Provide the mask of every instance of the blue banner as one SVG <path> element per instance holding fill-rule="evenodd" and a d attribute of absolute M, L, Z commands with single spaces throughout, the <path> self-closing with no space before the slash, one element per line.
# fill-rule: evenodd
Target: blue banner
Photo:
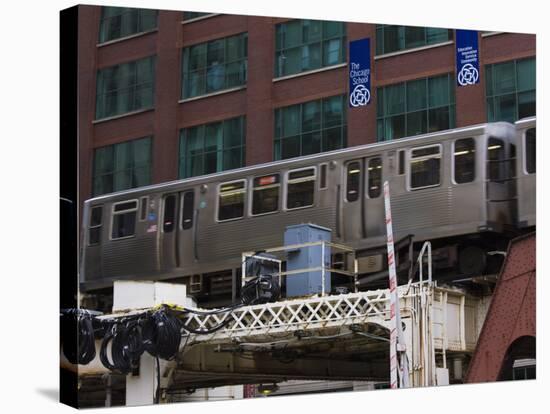
<path fill-rule="evenodd" d="M 478 32 L 473 30 L 460 30 L 456 29 L 456 65 L 457 83 L 459 87 L 464 86 L 473 85 L 479 83 L 479 60 L 478 37 Z"/>
<path fill-rule="evenodd" d="M 366 38 L 358 40 L 351 41 L 349 47 L 350 51 L 349 70 L 349 107 L 358 107 L 365 106 L 370 103 L 371 97 L 371 85 L 370 43 L 370 38 Z"/>

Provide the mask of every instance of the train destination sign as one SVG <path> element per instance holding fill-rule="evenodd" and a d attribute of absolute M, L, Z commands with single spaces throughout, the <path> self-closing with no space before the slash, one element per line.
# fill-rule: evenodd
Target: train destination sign
<path fill-rule="evenodd" d="M 456 65 L 457 83 L 459 87 L 473 85 L 479 83 L 479 60 L 478 37 L 478 32 L 474 30 L 462 30 L 456 29 Z"/>
<path fill-rule="evenodd" d="M 349 85 L 349 107 L 358 107 L 365 106 L 370 103 L 371 97 L 371 85 L 370 80 L 371 76 L 370 53 L 370 37 L 357 40 L 350 42 Z"/>

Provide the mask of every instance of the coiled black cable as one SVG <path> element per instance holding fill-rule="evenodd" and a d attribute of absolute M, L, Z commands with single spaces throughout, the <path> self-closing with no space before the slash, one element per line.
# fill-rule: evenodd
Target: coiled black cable
<path fill-rule="evenodd" d="M 138 321 L 127 321 L 123 323 L 114 324 L 105 336 L 101 345 L 100 356 L 100 360 L 105 367 L 113 371 L 116 371 L 122 374 L 129 374 L 138 366 L 140 357 L 144 351 L 144 347 L 141 332 L 141 328 Z M 108 353 L 108 349 L 109 343 L 111 346 L 111 360 L 109 360 Z"/>
<path fill-rule="evenodd" d="M 182 322 L 174 315 L 169 313 L 163 308 L 152 313 L 144 322 L 142 331 L 144 348 L 150 355 L 166 360 L 170 360 L 174 359 L 178 352 L 182 335 Z"/>
<path fill-rule="evenodd" d="M 94 330 L 93 323 L 93 318 L 92 314 L 84 310 L 76 309 L 63 309 L 61 312 L 61 331 L 64 336 L 62 343 L 62 350 L 67 359 L 73 364 L 79 364 L 86 365 L 96 357 Z"/>

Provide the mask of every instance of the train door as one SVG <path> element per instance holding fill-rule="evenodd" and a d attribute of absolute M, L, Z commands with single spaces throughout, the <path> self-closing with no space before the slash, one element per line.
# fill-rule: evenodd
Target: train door
<path fill-rule="evenodd" d="M 178 211 L 178 206 L 179 202 L 177 193 L 173 193 L 167 194 L 162 198 L 162 205 L 161 238 L 162 239 L 161 248 L 162 267 L 163 271 L 169 271 L 179 266 L 177 253 L 178 249 L 177 243 Z"/>
<path fill-rule="evenodd" d="M 364 179 L 366 184 L 365 197 L 365 207 L 364 212 L 366 219 L 366 235 L 368 238 L 384 236 L 386 231 L 385 224 L 385 211 L 383 193 L 383 158 L 380 156 L 366 158 L 365 163 L 366 166 L 365 170 Z"/>
<path fill-rule="evenodd" d="M 343 234 L 344 240 L 348 242 L 352 241 L 359 240 L 365 237 L 364 208 L 364 182 L 363 169 L 364 159 L 357 159 L 351 160 L 345 164 L 342 197 Z"/>
<path fill-rule="evenodd" d="M 489 137 L 487 141 L 487 153 L 486 157 L 487 169 L 486 192 L 487 202 L 487 221 L 511 222 L 510 211 L 511 202 L 510 185 L 512 179 L 510 166 L 512 160 L 509 159 L 505 141 L 501 139 L 493 137 Z"/>
<path fill-rule="evenodd" d="M 183 267 L 192 263 L 193 263 L 196 258 L 196 226 L 195 219 L 196 215 L 195 206 L 195 198 L 194 189 L 180 193 L 180 208 L 179 215 L 178 238 L 177 254 L 179 259 L 179 266 Z"/>

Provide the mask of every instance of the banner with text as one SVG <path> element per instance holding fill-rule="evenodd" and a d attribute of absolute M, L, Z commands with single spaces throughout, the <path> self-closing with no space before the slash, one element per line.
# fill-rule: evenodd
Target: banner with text
<path fill-rule="evenodd" d="M 370 80 L 371 76 L 370 53 L 370 38 L 365 38 L 350 42 L 349 79 L 349 107 L 358 107 L 365 106 L 370 103 L 371 97 L 371 87 Z"/>
<path fill-rule="evenodd" d="M 479 83 L 479 74 L 480 76 L 479 66 L 478 32 L 473 30 L 460 30 L 456 29 L 456 65 L 457 83 L 459 87 L 464 86 L 473 85 Z"/>

